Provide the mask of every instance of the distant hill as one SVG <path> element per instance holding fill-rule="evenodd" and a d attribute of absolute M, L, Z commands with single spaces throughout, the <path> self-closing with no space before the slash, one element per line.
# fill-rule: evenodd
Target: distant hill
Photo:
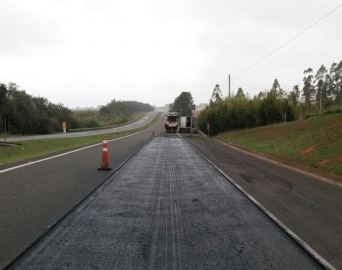
<path fill-rule="evenodd" d="M 99 106 L 95 108 L 96 107 L 79 107 L 77 106 L 76 108 L 72 108 L 69 110 L 76 111 L 81 111 L 88 110 L 86 111 L 93 110 L 101 110 L 99 109 L 103 106 L 100 105 Z"/>
<path fill-rule="evenodd" d="M 160 107 L 158 107 L 154 106 L 154 108 L 161 111 L 165 111 L 169 110 L 169 104 L 165 104 L 164 106 Z"/>
<path fill-rule="evenodd" d="M 196 105 L 196 111 L 202 110 L 209 104 L 204 103 L 200 103 L 202 104 Z M 155 107 L 155 109 L 163 111 L 165 111 L 169 110 L 169 104 L 166 104 L 162 107 Z"/>
<path fill-rule="evenodd" d="M 209 104 L 205 103 L 201 103 L 198 105 L 196 105 L 196 110 L 201 110 L 205 109 L 205 107 Z"/>

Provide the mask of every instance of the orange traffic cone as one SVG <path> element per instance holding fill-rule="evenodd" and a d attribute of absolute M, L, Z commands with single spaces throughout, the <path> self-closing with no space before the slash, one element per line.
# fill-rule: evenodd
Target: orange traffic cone
<path fill-rule="evenodd" d="M 108 155 L 107 140 L 105 137 L 103 140 L 103 145 L 102 158 L 102 162 L 101 167 L 98 168 L 98 170 L 110 170 L 113 168 L 109 167 L 108 162 Z"/>

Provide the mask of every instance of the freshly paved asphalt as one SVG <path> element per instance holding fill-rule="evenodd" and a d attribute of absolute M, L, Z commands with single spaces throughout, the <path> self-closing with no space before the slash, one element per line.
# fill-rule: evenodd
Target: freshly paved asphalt
<path fill-rule="evenodd" d="M 117 167 L 143 147 L 152 138 L 152 127 L 147 130 L 121 139 L 109 141 L 108 146 L 109 164 L 113 169 L 109 171 L 97 171 L 101 164 L 102 154 L 102 142 L 94 146 L 79 151 L 66 153 L 60 156 L 52 155 L 44 156 L 53 159 L 31 159 L 10 164 L 0 165 L 0 215 L 1 219 L 0 230 L 0 269 L 6 266 L 17 256 L 60 219 L 99 185 L 109 177 Z M 156 127 L 162 126 L 163 118 L 161 121 Z"/>
<path fill-rule="evenodd" d="M 182 138 L 156 136 L 146 146 L 84 201 L 19 260 L 10 269 L 321 269 L 271 221 L 202 157 Z"/>
<path fill-rule="evenodd" d="M 199 136 L 183 134 L 182 136 L 194 147 L 218 167 L 229 177 L 260 203 L 264 207 L 269 211 L 333 266 L 337 269 L 342 269 L 342 190 L 341 186 L 337 186 L 306 173 L 284 166 L 275 162 L 251 155 L 237 148 L 222 143 L 212 139 L 207 139 L 203 137 Z"/>

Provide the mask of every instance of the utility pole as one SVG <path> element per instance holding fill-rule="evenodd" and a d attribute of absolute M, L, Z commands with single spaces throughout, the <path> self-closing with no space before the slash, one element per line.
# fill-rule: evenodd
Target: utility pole
<path fill-rule="evenodd" d="M 229 73 L 228 80 L 228 98 L 230 98 L 230 75 Z"/>

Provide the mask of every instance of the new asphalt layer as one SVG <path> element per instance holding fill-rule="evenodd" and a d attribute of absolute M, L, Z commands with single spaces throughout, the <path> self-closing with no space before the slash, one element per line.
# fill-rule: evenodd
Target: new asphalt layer
<path fill-rule="evenodd" d="M 156 136 L 148 144 L 117 171 L 85 200 L 12 265 L 9 269 L 322 269 L 272 221 L 218 171 L 200 155 L 182 138 Z"/>

